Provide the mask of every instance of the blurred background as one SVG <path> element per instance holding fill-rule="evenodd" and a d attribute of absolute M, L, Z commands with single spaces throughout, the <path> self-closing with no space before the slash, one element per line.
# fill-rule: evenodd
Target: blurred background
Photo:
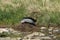
<path fill-rule="evenodd" d="M 40 36 L 43 35 L 43 37 L 46 37 L 47 36 L 52 38 L 52 40 L 60 40 L 60 0 L 0 0 L 0 29 L 1 29 L 0 32 L 1 32 L 1 30 L 4 31 L 6 30 L 6 31 L 9 30 L 8 33 L 5 32 L 5 33 L 4 32 L 0 34 L 0 37 L 8 36 L 7 37 L 10 36 L 10 37 L 22 37 L 28 34 L 29 34 L 29 33 L 26 33 L 24 34 L 24 33 L 21 33 L 21 34 L 20 33 L 13 30 L 13 31 L 11 31 L 13 29 L 9 30 L 9 29 L 3 29 L 3 30 L 1 28 L 5 27 L 6 28 L 14 27 L 14 28 L 17 27 L 17 25 L 21 26 L 19 25 L 21 20 L 22 20 L 23 17 L 31 17 L 35 19 L 38 21 L 36 23 L 37 26 L 41 27 L 39 28 L 41 33 Z M 26 27 L 28 29 L 28 27 Z M 48 26 L 49 28 L 47 28 Z M 34 29 L 36 29 L 34 28 Z M 3 35 L 1 36 L 1 35 Z M 53 38 L 55 38 L 53 39 Z M 25 26 L 24 26 L 25 27 Z M 23 29 L 24 30 L 24 29 Z M 31 34 L 31 33 L 30 33 Z M 17 35 L 18 34 L 18 35 Z M 34 34 L 33 34 L 34 35 Z M 38 35 L 39 36 L 39 35 Z M 41 38 L 41 37 L 40 38 Z M 1 39 L 1 38 L 0 38 Z M 40 40 L 40 39 L 39 40 Z"/>
<path fill-rule="evenodd" d="M 58 26 L 59 28 L 60 24 L 60 0 L 0 0 L 0 26 L 5 26 L 9 27 L 13 25 L 19 24 L 22 18 L 25 17 L 29 17 L 27 16 L 35 18 L 37 21 L 38 26 L 39 25 L 48 26 L 54 25 L 52 26 Z"/>

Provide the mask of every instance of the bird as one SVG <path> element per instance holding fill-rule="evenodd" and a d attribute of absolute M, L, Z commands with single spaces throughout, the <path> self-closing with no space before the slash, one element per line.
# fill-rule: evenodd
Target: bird
<path fill-rule="evenodd" d="M 38 28 L 36 24 L 37 20 L 31 17 L 23 17 L 21 21 L 20 20 L 20 24 L 14 27 L 13 28 L 18 31 L 23 32 L 34 32 L 39 31 L 39 26 Z"/>
<path fill-rule="evenodd" d="M 36 19 L 35 19 L 31 17 L 24 17 L 21 21 L 22 25 L 23 23 L 27 23 L 35 26 Z"/>

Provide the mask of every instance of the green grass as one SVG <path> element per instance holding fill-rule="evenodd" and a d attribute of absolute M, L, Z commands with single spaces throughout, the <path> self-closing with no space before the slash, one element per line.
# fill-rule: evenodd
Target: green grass
<path fill-rule="evenodd" d="M 34 18 L 37 19 L 37 23 L 40 25 L 44 25 L 53 24 L 59 25 L 60 23 L 60 0 L 47 0 L 49 1 L 45 0 L 47 1 L 42 0 L 44 1 L 40 0 L 11 0 L 13 1 L 7 0 L 8 1 L 1 0 L 0 3 L 0 26 L 1 24 L 6 25 L 10 25 L 11 24 L 12 25 L 20 22 L 21 19 L 26 16 L 29 16 Z"/>

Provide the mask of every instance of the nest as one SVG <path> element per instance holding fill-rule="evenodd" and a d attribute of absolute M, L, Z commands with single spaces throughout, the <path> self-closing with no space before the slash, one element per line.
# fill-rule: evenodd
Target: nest
<path fill-rule="evenodd" d="M 24 24 L 19 24 L 18 26 L 14 27 L 13 28 L 18 31 L 23 32 L 39 32 L 40 30 L 40 28 L 36 26 L 26 23 L 22 23 Z"/>

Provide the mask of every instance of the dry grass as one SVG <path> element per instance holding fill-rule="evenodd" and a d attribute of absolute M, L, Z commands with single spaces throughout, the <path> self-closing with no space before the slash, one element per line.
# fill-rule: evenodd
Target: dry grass
<path fill-rule="evenodd" d="M 7 25 L 10 22 L 11 24 L 13 24 L 13 21 L 14 21 L 14 23 L 18 21 L 19 22 L 19 20 L 21 20 L 22 17 L 24 17 L 24 16 L 29 16 L 35 18 L 37 21 L 38 24 L 44 24 L 44 25 L 48 25 L 49 23 L 53 23 L 53 24 L 60 24 L 60 19 L 59 18 L 60 18 L 60 1 L 59 0 L 2 0 L 0 1 L 0 9 L 2 12 L 0 12 L 1 13 L 3 12 L 3 14 L 5 14 L 6 13 L 7 16 L 9 12 L 10 15 L 9 17 L 13 17 L 13 18 L 10 18 L 5 20 L 3 17 L 2 18 L 4 21 L 0 21 L 4 23 L 5 22 L 6 23 L 7 22 Z M 6 20 L 9 20 L 9 21 L 6 21 Z M 16 19 L 18 19 L 17 21 Z M 15 18 L 17 18 L 15 19 Z M 15 21 L 14 20 L 15 19 Z M 5 15 L 4 15 L 5 16 Z M 14 15 L 14 16 L 13 15 Z M 6 17 L 5 17 L 6 18 Z"/>

